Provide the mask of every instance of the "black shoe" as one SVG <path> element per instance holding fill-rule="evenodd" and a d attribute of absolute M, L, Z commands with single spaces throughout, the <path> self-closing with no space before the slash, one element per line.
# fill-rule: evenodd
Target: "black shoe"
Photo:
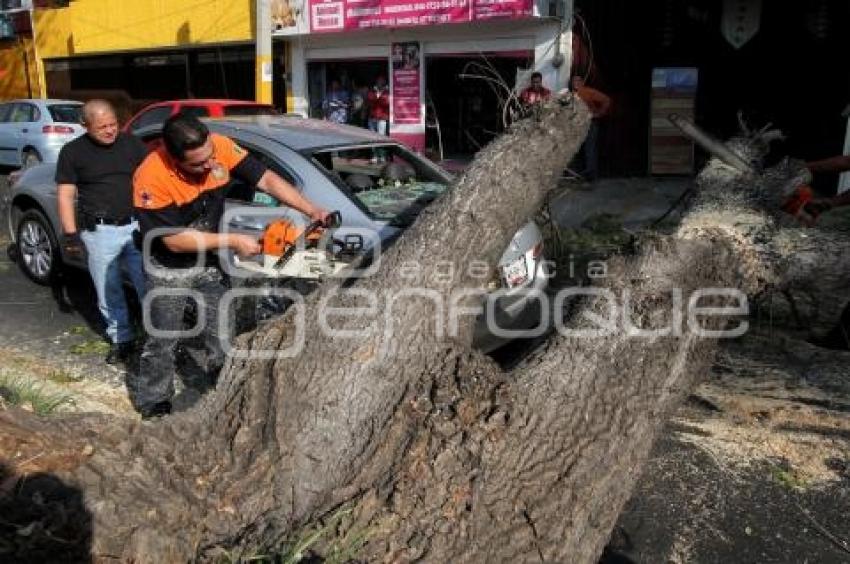
<path fill-rule="evenodd" d="M 157 403 L 147 408 L 140 409 L 140 413 L 143 420 L 161 417 L 170 414 L 172 410 L 172 405 L 170 401 L 166 400 Z"/>
<path fill-rule="evenodd" d="M 125 362 L 129 359 L 134 349 L 134 344 L 131 340 L 127 342 L 117 343 L 111 344 L 109 351 L 105 359 L 105 363 L 112 365 Z"/>

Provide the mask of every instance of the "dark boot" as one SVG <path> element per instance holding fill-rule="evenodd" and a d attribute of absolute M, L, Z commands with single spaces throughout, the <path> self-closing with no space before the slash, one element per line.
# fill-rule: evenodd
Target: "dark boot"
<path fill-rule="evenodd" d="M 172 410 L 172 405 L 170 401 L 162 401 L 145 408 L 139 410 L 142 419 L 146 420 L 165 416 L 170 414 Z"/>
<path fill-rule="evenodd" d="M 111 344 L 109 351 L 106 356 L 105 361 L 107 364 L 114 365 L 127 362 L 134 350 L 134 343 L 130 340 L 130 342 L 116 343 Z"/>

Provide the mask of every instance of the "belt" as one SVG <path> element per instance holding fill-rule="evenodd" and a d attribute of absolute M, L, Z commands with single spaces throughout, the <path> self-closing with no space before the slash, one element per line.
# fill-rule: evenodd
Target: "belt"
<path fill-rule="evenodd" d="M 94 226 L 101 225 L 120 226 L 129 225 L 133 219 L 130 215 L 119 218 L 101 217 L 85 214 L 83 218 L 83 225 Z"/>
<path fill-rule="evenodd" d="M 132 218 L 129 216 L 125 216 L 127 217 L 117 219 L 107 218 L 94 218 L 95 224 L 101 225 L 105 225 L 120 226 L 127 225 L 132 222 Z"/>

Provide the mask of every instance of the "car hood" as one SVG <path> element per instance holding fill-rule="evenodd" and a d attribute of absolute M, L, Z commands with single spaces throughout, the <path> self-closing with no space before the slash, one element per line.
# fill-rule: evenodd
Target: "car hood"
<path fill-rule="evenodd" d="M 498 265 L 501 267 L 506 266 L 523 256 L 537 245 L 542 242 L 542 234 L 537 224 L 533 221 L 529 221 L 518 230 L 514 235 L 500 258 Z M 378 232 L 382 242 L 386 248 L 390 247 L 406 229 L 395 227 L 387 224 L 381 223 L 378 228 Z M 343 226 L 340 233 L 344 232 Z"/>

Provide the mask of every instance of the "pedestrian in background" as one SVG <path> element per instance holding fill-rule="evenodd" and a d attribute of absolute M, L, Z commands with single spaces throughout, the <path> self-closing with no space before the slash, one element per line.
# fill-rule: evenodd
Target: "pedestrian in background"
<path fill-rule="evenodd" d="M 326 120 L 340 124 L 347 124 L 349 119 L 349 113 L 351 106 L 351 97 L 348 91 L 343 88 L 339 80 L 335 79 L 331 81 L 330 88 L 323 102 L 323 109 Z"/>
<path fill-rule="evenodd" d="M 105 362 L 112 364 L 127 360 L 132 352 L 135 337 L 124 292 L 122 268 L 126 270 L 141 302 L 145 293 L 145 281 L 142 268 L 142 256 L 133 241 L 133 233 L 139 227 L 132 214 L 132 179 L 134 171 L 147 155 L 147 148 L 138 138 L 119 131 L 115 110 L 108 101 L 95 99 L 84 104 L 81 112 L 86 134 L 66 144 L 60 151 L 55 174 L 58 194 L 58 210 L 63 232 L 63 245 L 67 253 L 81 254 L 84 246 L 88 260 L 88 269 L 96 291 L 99 309 L 106 325 L 106 332 L 111 344 Z"/>
<path fill-rule="evenodd" d="M 600 91 L 586 85 L 583 76 L 573 76 L 571 80 L 572 91 L 582 100 L 586 103 L 592 115 L 592 120 L 586 137 L 580 152 L 583 159 L 583 169 L 579 174 L 589 181 L 595 181 L 598 176 L 598 151 L 597 147 L 599 127 L 599 121 L 610 113 L 612 99 Z"/>
<path fill-rule="evenodd" d="M 526 107 L 549 100 L 551 96 L 551 91 L 543 85 L 541 73 L 536 71 L 531 74 L 529 86 L 524 89 L 520 92 L 519 99 L 520 103 Z"/>
<path fill-rule="evenodd" d="M 375 84 L 369 92 L 367 101 L 369 116 L 368 125 L 369 129 L 383 135 L 388 135 L 388 126 L 390 114 L 390 95 L 386 77 L 380 74 L 376 79 Z"/>
<path fill-rule="evenodd" d="M 351 105 L 351 109 L 349 119 L 349 124 L 365 128 L 368 126 L 368 96 L 369 88 L 365 86 L 359 87 L 355 81 L 352 82 Z"/>

